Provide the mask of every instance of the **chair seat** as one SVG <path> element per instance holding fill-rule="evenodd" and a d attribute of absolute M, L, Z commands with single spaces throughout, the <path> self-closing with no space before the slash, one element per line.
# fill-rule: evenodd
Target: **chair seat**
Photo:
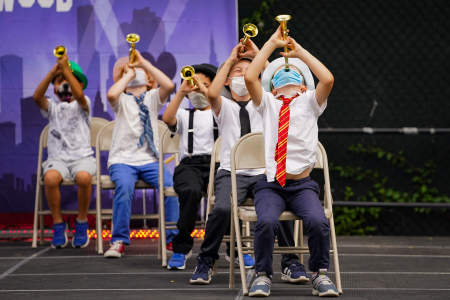
<path fill-rule="evenodd" d="M 244 221 L 256 222 L 257 220 L 257 215 L 254 206 L 239 206 L 238 209 L 239 218 Z M 279 218 L 280 221 L 301 220 L 300 218 L 296 216 L 293 212 L 289 211 L 284 211 Z M 325 216 L 329 219 L 331 218 L 332 214 L 331 210 L 329 209 L 324 209 Z M 251 200 L 251 198 L 250 198 L 245 201 L 247 202 Z"/>
<path fill-rule="evenodd" d="M 66 186 L 76 185 L 76 182 L 74 180 L 66 178 L 63 178 L 61 185 Z M 96 184 L 96 176 L 92 176 L 91 180 L 91 184 L 94 185 Z M 40 183 L 41 186 L 45 185 L 44 184 L 43 178 L 41 178 Z"/>

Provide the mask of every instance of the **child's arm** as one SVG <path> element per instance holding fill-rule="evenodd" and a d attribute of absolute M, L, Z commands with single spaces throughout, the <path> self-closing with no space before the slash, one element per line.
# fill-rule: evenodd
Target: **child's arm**
<path fill-rule="evenodd" d="M 259 75 L 262 71 L 269 57 L 276 48 L 283 47 L 288 44 L 288 40 L 283 40 L 280 26 L 264 45 L 258 53 L 252 62 L 249 66 L 246 71 L 245 78 L 245 82 L 250 95 L 253 102 L 256 106 L 260 105 L 262 98 L 262 88 L 261 84 L 259 80 Z"/>
<path fill-rule="evenodd" d="M 42 81 L 40 82 L 33 95 L 33 99 L 40 109 L 47 111 L 48 111 L 48 100 L 45 96 L 45 92 L 46 92 L 53 78 L 60 72 L 58 63 L 46 74 L 46 75 Z"/>
<path fill-rule="evenodd" d="M 181 103 L 183 99 L 189 92 L 194 91 L 199 91 L 207 95 L 207 90 L 205 86 L 199 81 L 197 75 L 194 75 L 194 81 L 195 85 L 193 88 L 188 81 L 184 80 L 181 85 L 173 99 L 169 103 L 161 119 L 169 126 L 175 126 L 177 123 L 176 114 Z"/>
<path fill-rule="evenodd" d="M 331 92 L 334 82 L 334 78 L 331 72 L 315 57 L 297 43 L 293 38 L 289 37 L 288 40 L 288 47 L 292 50 L 287 53 L 281 52 L 279 53 L 285 57 L 295 57 L 300 59 L 305 62 L 312 72 L 318 79 L 319 81 L 316 88 L 316 98 L 320 107 L 325 101 Z"/>
<path fill-rule="evenodd" d="M 174 89 L 174 84 L 169 77 L 160 70 L 151 64 L 149 61 L 142 57 L 142 56 L 138 50 L 135 50 L 136 54 L 135 55 L 135 62 L 129 66 L 133 67 L 138 67 L 142 68 L 151 74 L 154 80 L 158 83 L 159 87 L 159 95 L 162 103 L 163 102 L 167 101 L 168 97 Z"/>
<path fill-rule="evenodd" d="M 213 110 L 217 115 L 220 113 L 221 105 L 221 93 L 231 68 L 239 59 L 239 54 L 243 45 L 240 43 L 234 47 L 230 55 L 223 65 L 219 69 L 213 81 L 209 87 L 207 97 L 210 103 Z"/>
<path fill-rule="evenodd" d="M 122 67 L 124 68 L 124 72 L 122 77 L 112 85 L 108 91 L 107 96 L 108 102 L 110 103 L 111 107 L 115 107 L 118 101 L 120 95 L 126 88 L 128 84 L 135 76 L 135 72 L 134 68 L 129 68 L 127 64 Z"/>
<path fill-rule="evenodd" d="M 83 110 L 89 112 L 90 108 L 88 103 L 85 97 L 84 96 L 83 89 L 81 84 L 76 78 L 73 74 L 70 68 L 68 59 L 67 55 L 65 55 L 59 58 L 58 59 L 58 64 L 60 69 L 61 69 L 65 79 L 67 80 L 71 88 L 72 94 L 73 96 L 76 100 Z"/>

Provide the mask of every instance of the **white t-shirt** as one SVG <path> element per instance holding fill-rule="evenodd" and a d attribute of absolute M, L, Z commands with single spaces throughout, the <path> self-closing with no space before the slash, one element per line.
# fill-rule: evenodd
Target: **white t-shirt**
<path fill-rule="evenodd" d="M 317 159 L 316 154 L 318 139 L 318 127 L 317 123 L 318 117 L 322 114 L 326 107 L 326 102 L 320 107 L 317 101 L 315 94 L 315 90 L 308 90 L 290 102 L 290 118 L 287 142 L 286 172 L 290 174 L 299 174 L 309 168 L 313 168 Z M 265 155 L 267 182 L 275 181 L 276 171 L 275 150 L 278 139 L 278 123 L 279 113 L 283 102 L 275 98 L 272 93 L 263 91 L 262 101 L 257 110 L 261 113 L 263 121 L 263 131 L 265 146 Z"/>
<path fill-rule="evenodd" d="M 214 145 L 213 118 L 212 110 L 203 110 L 205 111 L 197 110 L 194 111 L 193 126 L 193 156 L 198 155 L 211 155 L 212 149 Z M 188 139 L 189 117 L 190 111 L 183 109 L 178 109 L 176 116 L 177 121 L 176 128 L 176 133 L 180 135 L 180 144 L 179 146 L 180 160 L 188 155 Z"/>
<path fill-rule="evenodd" d="M 76 100 L 70 102 L 64 102 L 54 99 L 48 99 L 48 111 L 40 110 L 43 117 L 49 119 L 48 144 L 48 159 L 53 159 L 65 161 L 72 161 L 94 155 L 91 145 L 90 130 L 90 112 L 83 110 Z M 90 107 L 90 99 L 85 96 L 89 109 Z"/>
<path fill-rule="evenodd" d="M 113 132 L 112 142 L 108 160 L 108 168 L 113 164 L 126 164 L 136 166 L 140 166 L 157 161 L 157 159 L 151 150 L 145 139 L 142 147 L 138 147 L 139 139 L 144 130 L 139 115 L 140 110 L 133 95 L 122 93 L 119 97 L 117 104 L 113 108 L 116 117 Z M 159 149 L 158 114 L 164 104 L 159 97 L 159 89 L 153 89 L 146 92 L 143 103 L 148 107 L 153 136 L 154 144 L 157 150 Z"/>
<path fill-rule="evenodd" d="M 235 144 L 240 139 L 241 129 L 239 115 L 241 107 L 234 101 L 222 96 L 222 102 L 219 116 L 214 113 L 219 129 L 220 135 L 222 140 L 221 144 L 220 161 L 220 169 L 231 171 L 230 158 L 231 151 Z M 261 116 L 257 111 L 252 101 L 250 101 L 246 106 L 249 116 L 251 128 L 251 132 L 262 132 L 262 120 Z M 237 174 L 253 176 L 263 174 L 265 170 L 263 167 L 259 169 L 254 169 L 238 170 Z"/>

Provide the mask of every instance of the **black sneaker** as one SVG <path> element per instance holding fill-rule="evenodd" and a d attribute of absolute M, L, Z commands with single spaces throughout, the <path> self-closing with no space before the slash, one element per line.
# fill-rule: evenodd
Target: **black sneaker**
<path fill-rule="evenodd" d="M 281 273 L 281 280 L 286 281 L 290 283 L 301 284 L 305 284 L 309 282 L 309 279 L 306 272 L 304 267 L 300 262 L 296 262 L 287 267 L 284 268 Z"/>
<path fill-rule="evenodd" d="M 197 259 L 197 265 L 191 278 L 190 281 L 191 284 L 195 284 L 206 285 L 210 283 L 212 278 L 212 268 L 213 264 L 212 261 L 208 261 L 211 259 L 206 259 L 199 256 Z"/>

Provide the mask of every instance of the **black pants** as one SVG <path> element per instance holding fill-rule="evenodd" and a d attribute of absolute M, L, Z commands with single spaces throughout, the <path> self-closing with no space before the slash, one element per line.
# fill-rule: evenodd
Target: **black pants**
<path fill-rule="evenodd" d="M 219 258 L 218 252 L 224 235 L 229 234 L 230 226 L 231 202 L 230 198 L 231 192 L 231 172 L 224 170 L 219 170 L 216 175 L 215 182 L 215 194 L 216 198 L 214 207 L 212 211 L 209 215 L 205 230 L 205 236 L 203 241 L 198 259 L 206 262 L 211 265 Z M 265 175 L 247 176 L 237 174 L 237 198 L 239 204 L 243 202 L 247 196 L 254 196 L 253 190 L 254 186 L 260 179 L 265 178 Z M 279 246 L 294 246 L 293 235 L 293 227 L 291 222 L 279 222 L 282 224 L 279 229 L 278 242 Z M 298 262 L 298 257 L 294 254 L 286 254 L 282 256 L 282 268 L 286 267 L 293 263 Z"/>
<path fill-rule="evenodd" d="M 173 248 L 175 253 L 187 254 L 192 249 L 193 243 L 193 238 L 191 237 L 191 233 L 195 227 L 195 223 L 197 218 L 197 214 L 202 197 L 206 191 L 208 183 L 210 166 L 210 155 L 202 155 L 202 156 L 185 157 L 175 169 L 173 178 L 175 191 L 179 197 L 179 206 L 180 212 L 177 227 L 179 231 L 178 235 L 173 240 Z"/>

